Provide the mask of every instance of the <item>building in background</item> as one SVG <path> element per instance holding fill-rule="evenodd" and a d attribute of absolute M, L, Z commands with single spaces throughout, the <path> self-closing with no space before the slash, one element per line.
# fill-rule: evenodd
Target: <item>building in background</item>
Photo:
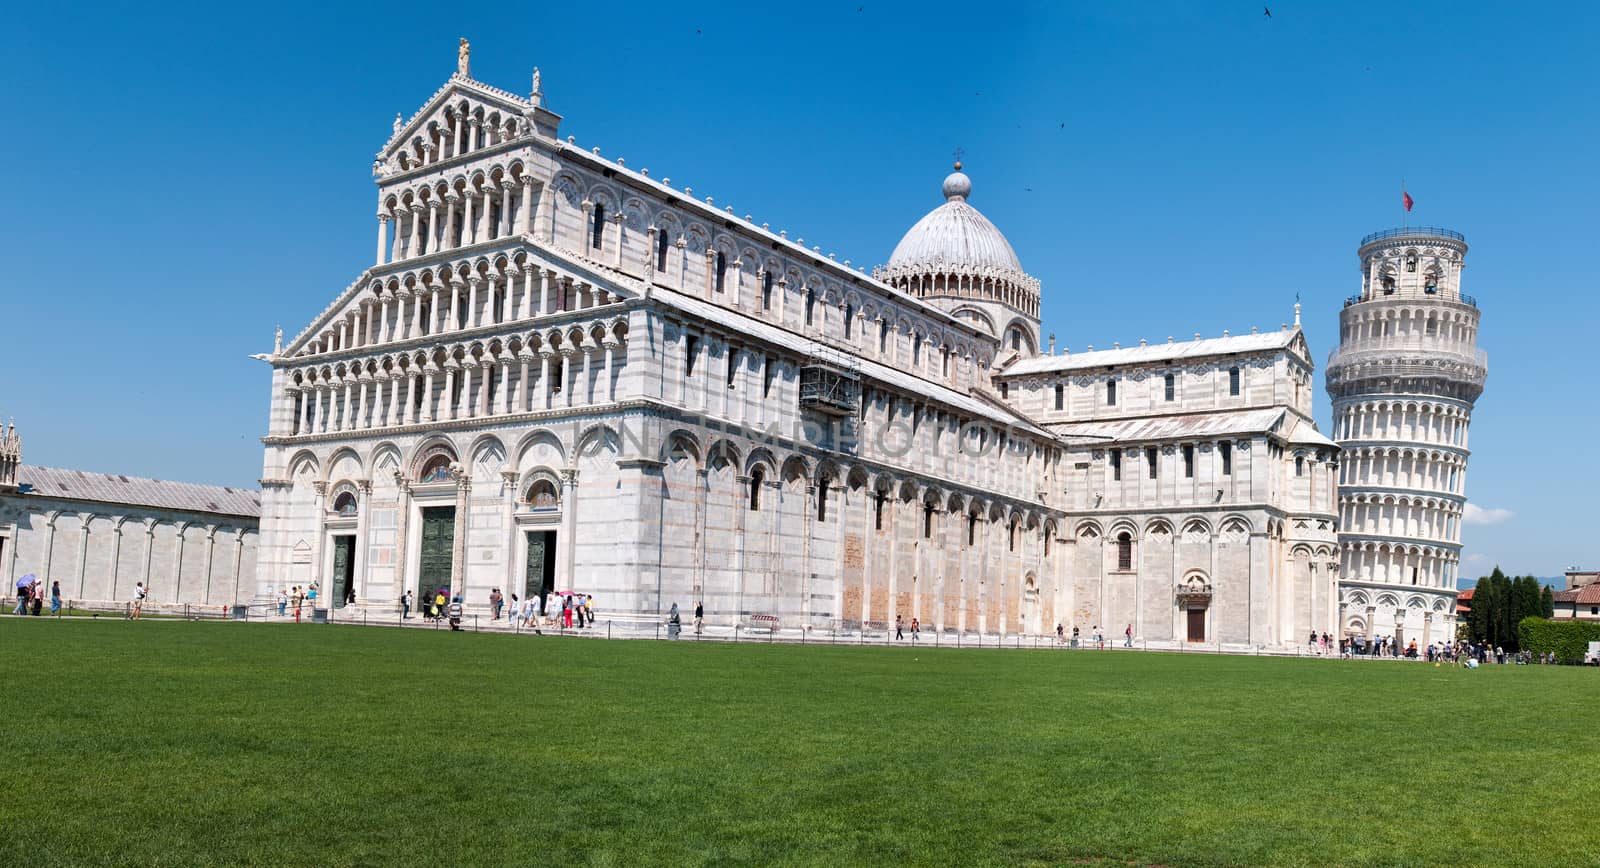
<path fill-rule="evenodd" d="M 959 167 L 943 181 L 943 201 L 909 230 L 883 267 L 871 273 L 661 177 L 560 137 L 536 70 L 526 97 L 473 80 L 463 42 L 456 72 L 409 120 L 398 117 L 376 160 L 376 259 L 288 342 L 275 347 L 264 465 L 260 599 L 282 585 L 321 582 L 335 600 L 392 608 L 403 593 L 447 588 L 481 610 L 493 588 L 522 596 L 591 592 L 607 614 L 651 616 L 703 599 L 712 624 L 776 616 L 785 625 L 855 629 L 917 618 L 930 630 L 996 633 L 1135 628 L 1140 641 L 1283 647 L 1334 630 L 1334 445 L 1311 424 L 1311 357 L 1298 323 L 1273 332 L 1062 356 L 1040 350 L 1040 289 L 997 228 L 969 203 L 973 183 Z"/>
<path fill-rule="evenodd" d="M 1485 384 L 1487 355 L 1476 346 L 1480 315 L 1475 299 L 1460 292 L 1467 244 L 1461 234 L 1447 229 L 1403 228 L 1367 235 L 1358 248 L 1362 277 L 1360 293 L 1347 299 L 1340 315 L 1340 344 L 1329 356 L 1325 383 L 1333 404 L 1333 436 L 1343 450 L 1338 487 L 1341 564 L 1341 624 L 1346 635 L 1390 636 L 1401 648 L 1414 639 L 1421 645 L 1454 638 L 1461 524 L 1465 504 L 1471 411 Z"/>
<path fill-rule="evenodd" d="M 256 548 L 261 498 L 256 490 L 180 483 L 66 469 L 29 466 L 22 463 L 22 442 L 13 423 L 0 433 L 0 584 L 9 589 L 22 575 L 35 574 L 46 588 L 59 581 L 63 598 L 92 606 L 116 606 L 131 599 L 137 583 L 144 582 L 153 604 L 229 605 L 249 602 L 255 594 Z"/>
<path fill-rule="evenodd" d="M 1554 592 L 1554 618 L 1600 621 L 1600 571 L 1588 570 L 1581 570 L 1574 568 L 1564 572 L 1568 589 Z"/>

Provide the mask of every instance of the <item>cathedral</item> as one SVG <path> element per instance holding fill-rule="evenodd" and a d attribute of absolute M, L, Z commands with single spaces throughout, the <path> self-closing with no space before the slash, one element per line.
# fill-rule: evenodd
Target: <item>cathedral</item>
<path fill-rule="evenodd" d="M 1060 354 L 1041 342 L 1041 289 L 998 228 L 973 206 L 974 184 L 959 165 L 881 267 L 867 270 L 561 135 L 537 71 L 525 96 L 474 80 L 464 40 L 455 73 L 409 118 L 398 117 L 375 162 L 375 259 L 293 338 L 274 347 L 261 499 L 258 601 L 284 586 L 319 582 L 336 605 L 393 609 L 403 594 L 447 588 L 481 611 L 493 588 L 524 597 L 571 591 L 592 594 L 606 616 L 647 620 L 703 600 L 709 624 L 779 623 L 786 629 L 856 632 L 919 619 L 925 630 L 1005 635 L 1100 629 L 1154 646 L 1284 647 L 1339 628 L 1338 447 L 1313 425 L 1313 362 L 1298 320 L 1276 329 Z"/>

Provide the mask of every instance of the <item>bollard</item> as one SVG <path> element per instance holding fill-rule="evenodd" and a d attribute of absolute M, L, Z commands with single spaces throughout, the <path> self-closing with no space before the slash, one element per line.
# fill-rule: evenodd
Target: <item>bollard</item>
<path fill-rule="evenodd" d="M 608 640 L 612 638 L 612 621 L 608 619 L 607 628 L 607 638 Z"/>
<path fill-rule="evenodd" d="M 658 622 L 655 626 L 655 639 L 658 640 L 660 639 L 660 625 Z"/>
<path fill-rule="evenodd" d="M 473 617 L 474 629 L 474 633 L 479 631 L 478 619 L 478 615 L 474 613 Z"/>

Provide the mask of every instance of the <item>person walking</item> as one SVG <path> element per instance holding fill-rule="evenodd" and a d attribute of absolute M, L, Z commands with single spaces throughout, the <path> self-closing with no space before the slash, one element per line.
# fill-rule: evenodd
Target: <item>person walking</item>
<path fill-rule="evenodd" d="M 499 620 L 504 600 L 503 596 L 498 588 L 494 588 L 491 592 L 489 599 L 492 611 L 492 621 Z"/>
<path fill-rule="evenodd" d="M 448 599 L 444 588 L 440 588 L 435 594 L 431 613 L 431 617 L 436 621 L 444 617 Z"/>
<path fill-rule="evenodd" d="M 280 588 L 277 597 L 276 603 L 278 616 L 282 617 L 286 615 L 288 600 L 288 596 L 287 589 Z"/>
<path fill-rule="evenodd" d="M 140 619 L 143 603 L 147 596 L 147 591 L 142 582 L 137 583 L 134 591 L 131 610 L 129 618 L 133 620 Z"/>
<path fill-rule="evenodd" d="M 1132 638 L 1133 632 L 1130 622 L 1125 629 L 1125 648 L 1133 648 Z"/>
<path fill-rule="evenodd" d="M 572 600 L 570 595 L 563 596 L 561 619 L 563 629 L 571 629 L 573 621 Z"/>
<path fill-rule="evenodd" d="M 695 607 L 693 620 L 694 628 L 694 632 L 697 636 L 702 634 L 704 613 L 703 601 L 697 601 Z"/>
<path fill-rule="evenodd" d="M 301 623 L 303 603 L 305 598 L 303 594 L 298 593 L 294 596 L 293 603 L 294 619 L 297 624 Z"/>
<path fill-rule="evenodd" d="M 901 616 L 897 614 L 895 624 L 895 640 L 898 641 L 903 640 L 904 636 L 903 631 L 903 621 Z"/>
<path fill-rule="evenodd" d="M 592 594 L 585 594 L 583 597 L 583 605 L 588 624 L 592 628 L 595 623 L 595 614 L 593 606 L 593 598 Z"/>
<path fill-rule="evenodd" d="M 1080 637 L 1080 629 L 1075 626 L 1072 628 L 1071 641 L 1071 647 L 1075 649 L 1079 647 Z"/>
<path fill-rule="evenodd" d="M 681 628 L 681 618 L 678 606 L 675 602 L 671 606 L 667 620 L 668 638 L 674 640 L 678 638 Z"/>
<path fill-rule="evenodd" d="M 52 584 L 50 602 L 50 610 L 52 615 L 57 615 L 61 608 L 61 591 L 59 581 L 53 581 Z"/>
<path fill-rule="evenodd" d="M 913 642 L 916 642 L 919 637 L 920 631 L 920 618 L 914 617 L 911 624 L 911 633 Z"/>
<path fill-rule="evenodd" d="M 454 597 L 449 606 L 449 624 L 452 631 L 461 631 L 462 613 L 463 609 L 460 596 Z"/>
<path fill-rule="evenodd" d="M 1060 645 L 1065 643 L 1064 627 L 1059 621 L 1055 631 L 1057 639 L 1057 644 Z"/>
<path fill-rule="evenodd" d="M 33 579 L 33 575 L 26 575 L 19 580 L 15 588 L 17 603 L 13 611 L 13 615 L 26 615 L 29 599 L 31 595 L 31 583 Z"/>
<path fill-rule="evenodd" d="M 410 611 L 412 607 L 413 596 L 411 591 L 407 590 L 402 596 L 400 601 L 402 606 L 402 620 L 408 619 Z"/>

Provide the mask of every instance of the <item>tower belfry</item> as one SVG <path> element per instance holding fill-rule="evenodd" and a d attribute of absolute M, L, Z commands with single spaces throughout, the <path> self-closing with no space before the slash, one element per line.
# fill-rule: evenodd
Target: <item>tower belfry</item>
<path fill-rule="evenodd" d="M 1481 316 L 1475 300 L 1461 292 L 1461 274 L 1468 247 L 1462 234 L 1448 229 L 1417 227 L 1382 231 L 1363 238 L 1358 250 L 1362 272 L 1361 293 L 1347 298 L 1340 316 L 1340 343 L 1329 359 L 1325 380 L 1333 405 L 1333 436 L 1342 449 L 1339 487 L 1342 625 L 1346 633 L 1392 637 L 1402 648 L 1414 639 L 1420 646 L 1452 640 L 1471 413 L 1487 377 L 1487 355 L 1475 345 Z"/>

